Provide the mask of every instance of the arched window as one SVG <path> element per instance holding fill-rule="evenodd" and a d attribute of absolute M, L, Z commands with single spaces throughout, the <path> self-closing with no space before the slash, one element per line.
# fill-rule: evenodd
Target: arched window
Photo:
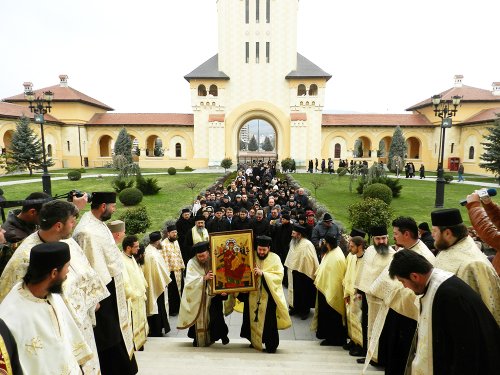
<path fill-rule="evenodd" d="M 112 138 L 108 135 L 104 135 L 99 141 L 100 158 L 101 157 L 107 157 L 111 156 L 111 144 Z"/>
<path fill-rule="evenodd" d="M 198 86 L 198 96 L 207 96 L 207 91 L 205 85 L 202 84 Z"/>
<path fill-rule="evenodd" d="M 312 84 L 309 89 L 309 95 L 312 96 L 317 96 L 318 94 L 318 88 L 316 84 Z"/>
<path fill-rule="evenodd" d="M 182 155 L 182 150 L 181 143 L 176 143 L 175 146 L 175 156 L 177 157 L 181 157 Z"/>
<path fill-rule="evenodd" d="M 305 96 L 306 94 L 306 88 L 304 84 L 300 84 L 298 87 L 297 94 L 297 96 Z"/>
<path fill-rule="evenodd" d="M 218 87 L 216 85 L 212 84 L 210 87 L 209 92 L 209 94 L 215 97 L 219 96 L 218 95 Z"/>
<path fill-rule="evenodd" d="M 336 143 L 334 147 L 334 158 L 340 158 L 341 156 L 341 145 L 338 143 Z"/>
<path fill-rule="evenodd" d="M 474 159 L 474 155 L 475 151 L 474 146 L 470 146 L 469 149 L 469 159 Z"/>
<path fill-rule="evenodd" d="M 48 144 L 50 145 L 47 145 L 47 156 L 52 157 L 52 145 Z"/>

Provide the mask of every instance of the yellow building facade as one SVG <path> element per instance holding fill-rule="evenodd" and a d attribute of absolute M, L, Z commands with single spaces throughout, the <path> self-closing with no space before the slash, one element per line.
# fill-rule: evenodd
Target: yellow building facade
<path fill-rule="evenodd" d="M 185 76 L 191 95 L 192 114 L 151 113 L 147 114 L 114 113 L 111 107 L 70 87 L 67 75 L 61 75 L 59 84 L 35 92 L 53 91 L 54 95 L 51 114 L 46 119 L 45 129 L 46 147 L 57 168 L 100 167 L 111 163 L 115 141 L 121 128 L 125 126 L 133 141 L 133 156 L 141 167 L 207 168 L 219 166 L 222 159 L 229 157 L 235 162 L 244 160 L 248 154 L 241 144 L 251 122 L 260 120 L 272 126 L 274 149 L 268 156 L 280 160 L 291 156 L 299 168 L 306 167 L 309 160 L 333 158 L 337 167 L 339 159 L 377 161 L 386 161 L 395 127 L 400 126 L 407 141 L 406 161 L 412 161 L 417 168 L 423 163 L 428 171 L 436 168 L 439 150 L 440 119 L 435 116 L 430 98 L 408 108 L 408 114 L 323 114 L 326 85 L 332 76 L 297 52 L 297 24 L 298 0 L 274 0 L 246 1 L 218 0 L 216 4 L 219 30 L 217 53 Z M 481 143 L 500 110 L 500 82 L 493 83 L 491 90 L 464 86 L 462 76 L 456 75 L 450 88 L 440 93 L 446 100 L 456 95 L 463 96 L 462 103 L 450 129 L 446 131 L 445 154 L 445 169 L 453 169 L 462 161 L 467 172 L 485 173 L 479 168 L 480 156 L 484 151 Z M 31 115 L 23 93 L 0 101 L 0 141 L 3 149 L 8 150 L 17 119 L 22 114 Z M 363 153 L 355 154 L 355 144 L 360 142 Z M 26 82 L 25 91 L 32 89 L 32 83 Z M 32 127 L 39 133 L 39 124 Z"/>

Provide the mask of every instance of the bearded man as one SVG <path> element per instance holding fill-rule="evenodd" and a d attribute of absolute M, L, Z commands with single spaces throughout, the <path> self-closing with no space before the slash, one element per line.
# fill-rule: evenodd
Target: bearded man
<path fill-rule="evenodd" d="M 199 212 L 194 219 L 194 226 L 187 233 L 184 244 L 185 250 L 190 249 L 188 252 L 188 259 L 184 258 L 185 265 L 194 255 L 192 252 L 193 245 L 194 245 L 200 242 L 204 242 L 209 240 L 209 234 L 207 228 L 206 230 L 206 225 L 205 218 L 201 212 Z M 187 254 L 183 254 L 183 258 L 184 256 Z"/>
<path fill-rule="evenodd" d="M 100 302 L 100 308 L 96 313 L 97 324 L 94 330 L 101 369 L 103 374 L 115 374 L 124 375 L 135 374 L 138 370 L 133 351 L 133 337 L 127 305 L 123 277 L 124 265 L 121 253 L 110 231 L 104 222 L 111 218 L 116 209 L 116 192 L 96 192 L 92 194 L 91 210 L 85 213 L 75 229 L 73 236 L 85 253 L 92 267 L 97 273 L 100 279 L 106 286 L 111 295 Z"/>
<path fill-rule="evenodd" d="M 161 249 L 159 250 L 162 255 L 169 270 L 171 282 L 168 285 L 168 295 L 169 315 L 174 316 L 178 315 L 180 306 L 181 297 L 184 286 L 183 272 L 185 267 L 177 237 L 177 230 L 175 225 L 169 225 L 166 229 L 166 238 L 161 243 Z"/>
<path fill-rule="evenodd" d="M 372 353 L 383 331 L 385 339 L 383 348 L 380 344 L 378 356 L 386 359 L 384 372 L 388 375 L 396 375 L 404 373 L 409 352 L 416 328 L 419 313 L 415 295 L 411 290 L 404 288 L 399 281 L 391 279 L 389 275 L 389 265 L 373 283 L 370 289 L 371 295 L 383 301 L 373 326 L 378 328 L 373 330 L 370 344 L 374 347 L 368 352 Z M 425 257 L 432 265 L 435 261 L 435 257 L 427 247 L 418 237 L 418 229 L 416 221 L 410 217 L 397 217 L 392 223 L 394 239 L 397 246 L 417 253 Z M 369 357 L 365 363 L 369 363 Z"/>
<path fill-rule="evenodd" d="M 486 256 L 478 249 L 473 240 L 468 234 L 467 228 L 464 224 L 459 209 L 444 209 L 431 212 L 432 226 L 432 234 L 435 241 L 435 246 L 439 253 L 436 258 L 435 267 L 450 272 L 454 274 L 464 281 L 481 296 L 481 298 L 492 314 L 500 326 L 500 278 Z"/>
<path fill-rule="evenodd" d="M 185 287 L 182 297 L 178 320 L 178 329 L 184 329 L 189 328 L 188 333 L 188 337 L 193 338 L 193 347 L 203 347 L 208 346 L 220 339 L 225 346 L 229 343 L 228 332 L 228 328 L 224 321 L 223 308 L 223 300 L 228 298 L 226 294 L 212 296 L 210 293 L 210 282 L 214 277 L 211 267 L 211 259 L 209 249 L 209 244 L 206 240 L 193 245 L 192 251 L 195 255 L 189 261 L 187 265 Z"/>
<path fill-rule="evenodd" d="M 302 320 L 307 319 L 311 308 L 315 306 L 316 289 L 314 285 L 314 280 L 319 264 L 315 248 L 311 241 L 305 238 L 305 227 L 295 224 L 292 231 L 292 238 L 289 251 L 284 265 L 288 268 L 288 301 L 291 308 L 289 315 L 298 314 Z"/>
<path fill-rule="evenodd" d="M 31 249 L 28 268 L 22 282 L 16 284 L 6 297 L 0 306 L 0 317 L 5 323 L 16 341 L 22 373 L 46 375 L 58 373 L 63 374 L 81 374 L 81 367 L 94 355 L 74 321 L 60 294 L 70 268 L 70 250 L 68 244 L 63 242 L 40 243 Z"/>
<path fill-rule="evenodd" d="M 160 252 L 161 246 L 161 235 L 158 230 L 149 234 L 149 238 L 150 242 L 145 250 L 143 271 L 148 284 L 147 291 L 147 303 L 146 307 L 150 329 L 150 336 L 157 337 L 162 337 L 164 332 L 166 335 L 170 330 L 170 326 L 168 318 L 168 298 L 165 294 L 171 281 L 166 263 Z"/>
<path fill-rule="evenodd" d="M 371 294 L 370 289 L 373 283 L 386 268 L 391 261 L 395 250 L 388 245 L 388 232 L 385 226 L 372 227 L 370 231 L 374 245 L 368 247 L 364 254 L 363 266 L 360 271 L 360 278 L 356 288 L 365 293 L 367 304 L 361 308 L 368 310 L 364 313 L 367 317 L 367 338 L 369 343 L 375 320 L 383 302 L 381 299 Z M 385 358 L 378 358 L 378 345 L 376 345 L 372 353 L 374 361 L 383 366 Z M 365 358 L 358 358 L 357 363 L 365 363 Z M 382 336 L 379 341 L 383 340 Z"/>
<path fill-rule="evenodd" d="M 285 329 L 291 327 L 291 322 L 283 290 L 282 283 L 284 273 L 280 258 L 277 254 L 270 252 L 270 248 L 272 239 L 266 236 L 259 236 L 257 239 L 257 257 L 254 270 L 253 271 L 256 278 L 257 290 L 247 293 L 240 293 L 237 298 L 244 303 L 243 320 L 240 336 L 246 338 L 251 342 L 251 346 L 258 350 L 262 350 L 264 344 L 266 352 L 275 353 L 279 343 L 279 329 Z"/>

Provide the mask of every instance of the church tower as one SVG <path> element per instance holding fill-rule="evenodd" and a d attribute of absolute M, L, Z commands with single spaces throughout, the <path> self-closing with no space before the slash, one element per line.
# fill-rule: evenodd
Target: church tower
<path fill-rule="evenodd" d="M 321 146 L 321 126 L 323 102 L 326 83 L 331 76 L 319 68 L 297 52 L 297 16 L 299 0 L 218 0 L 218 53 L 186 76 L 190 84 L 194 122 L 194 157 L 210 166 L 217 166 L 224 157 L 231 157 L 234 162 L 242 157 L 241 140 L 248 137 L 248 124 L 252 121 L 261 120 L 271 125 L 275 132 L 275 156 L 280 160 L 287 157 L 294 158 L 298 166 L 304 166 L 310 158 L 319 157 Z"/>

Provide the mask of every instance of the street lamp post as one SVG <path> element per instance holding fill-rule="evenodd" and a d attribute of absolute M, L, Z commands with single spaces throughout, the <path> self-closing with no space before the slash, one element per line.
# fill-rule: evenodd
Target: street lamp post
<path fill-rule="evenodd" d="M 435 208 L 444 208 L 444 191 L 445 187 L 444 170 L 444 166 L 445 134 L 446 128 L 451 128 L 452 124 L 452 117 L 456 115 L 457 111 L 457 108 L 460 104 L 462 97 L 457 95 L 453 96 L 451 100 L 442 99 L 442 95 L 434 95 L 432 98 L 432 103 L 434 107 L 434 112 L 435 116 L 441 118 L 440 131 L 440 138 L 437 175 L 436 186 Z"/>
<path fill-rule="evenodd" d="M 51 180 L 50 176 L 48 172 L 47 163 L 45 143 L 44 134 L 44 115 L 51 110 L 51 103 L 54 96 L 52 92 L 50 91 L 43 92 L 43 96 L 37 96 L 33 91 L 29 91 L 25 93 L 25 97 L 29 104 L 30 111 L 34 114 L 34 122 L 40 124 L 42 144 L 43 154 L 43 170 L 42 181 L 43 191 L 51 196 Z"/>

